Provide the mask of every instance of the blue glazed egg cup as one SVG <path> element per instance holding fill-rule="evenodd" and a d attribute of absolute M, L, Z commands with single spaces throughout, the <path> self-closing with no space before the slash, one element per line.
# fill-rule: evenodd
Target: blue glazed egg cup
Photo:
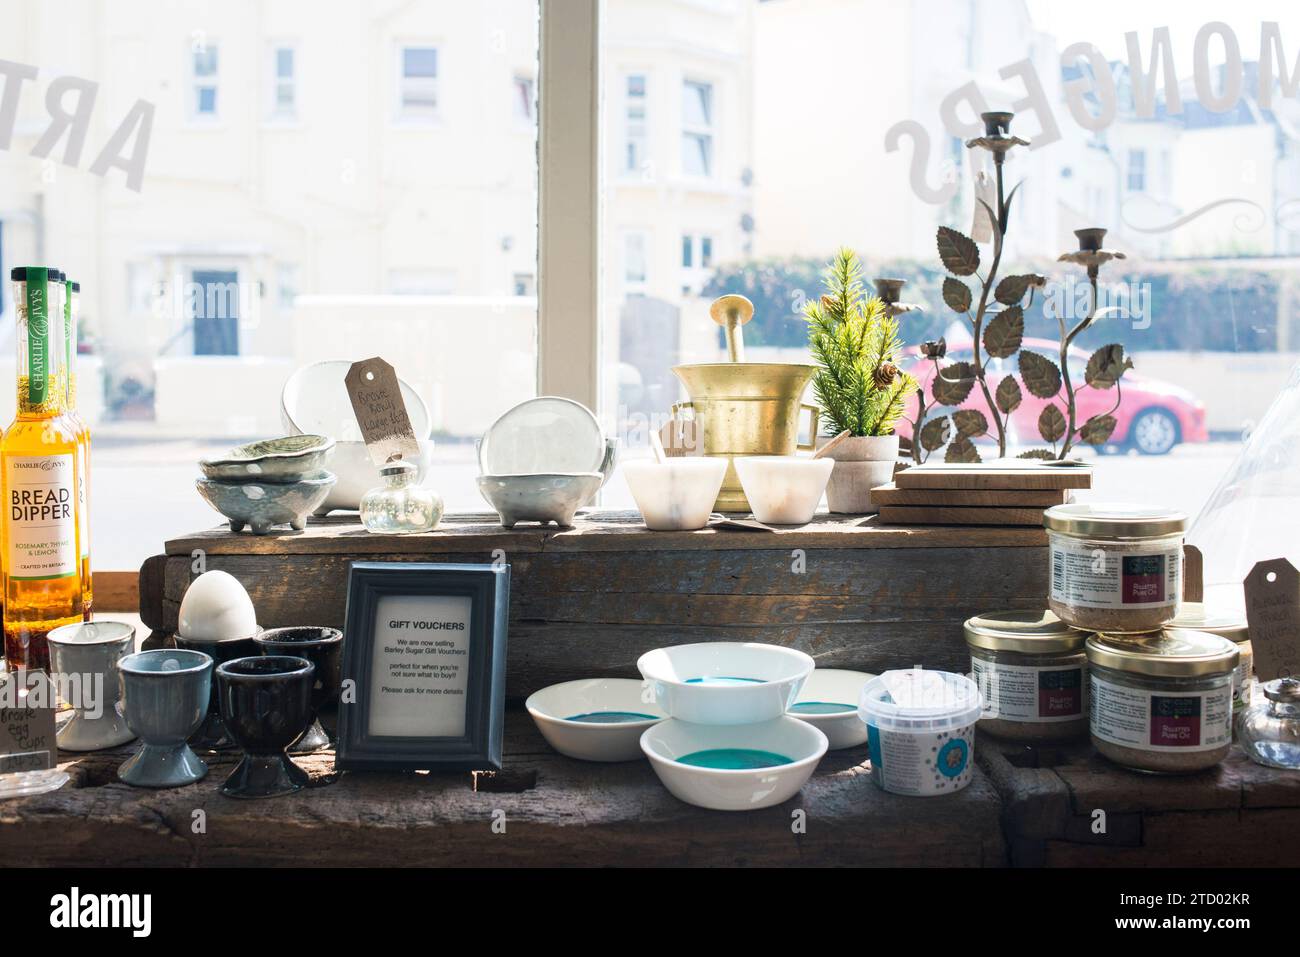
<path fill-rule="evenodd" d="M 180 787 L 201 780 L 208 771 L 207 764 L 190 749 L 187 740 L 203 721 L 212 679 L 213 660 L 208 654 L 184 649 L 156 649 L 125 656 L 118 664 L 123 680 L 124 709 L 127 725 L 143 741 L 140 749 L 117 769 L 119 780 L 134 786 L 160 788 Z"/>

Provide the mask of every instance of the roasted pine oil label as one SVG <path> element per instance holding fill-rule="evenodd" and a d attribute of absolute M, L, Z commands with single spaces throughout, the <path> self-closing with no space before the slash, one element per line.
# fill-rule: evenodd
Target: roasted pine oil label
<path fill-rule="evenodd" d="M 78 574 L 75 458 L 73 454 L 42 456 L 7 456 L 5 460 L 5 488 L 9 491 L 5 516 L 6 570 L 11 579 L 57 579 Z"/>

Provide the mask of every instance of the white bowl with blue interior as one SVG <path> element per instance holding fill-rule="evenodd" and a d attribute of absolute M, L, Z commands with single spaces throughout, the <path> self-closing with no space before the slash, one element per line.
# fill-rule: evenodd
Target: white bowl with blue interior
<path fill-rule="evenodd" d="M 650 683 L 660 707 L 669 717 L 704 725 L 747 725 L 783 717 L 816 664 L 806 653 L 782 646 L 761 643 L 709 642 L 655 649 L 641 656 L 636 664 L 641 674 Z"/>
<path fill-rule="evenodd" d="M 639 741 L 644 731 L 666 717 L 641 679 L 590 678 L 563 682 L 537 691 L 526 700 L 525 706 L 547 743 L 561 754 L 580 760 L 607 762 L 638 760 L 643 757 Z"/>
<path fill-rule="evenodd" d="M 700 725 L 672 718 L 654 725 L 642 734 L 639 745 L 667 790 L 685 803 L 709 809 L 731 811 L 759 809 L 782 803 L 795 795 L 811 776 L 828 747 L 827 736 L 810 724 L 789 716 L 749 725 Z"/>
<path fill-rule="evenodd" d="M 868 739 L 867 727 L 858 715 L 858 701 L 863 688 L 875 675 L 868 673 L 848 670 L 816 668 L 804 683 L 788 713 L 792 716 L 812 724 L 826 734 L 831 751 L 865 745 Z"/>

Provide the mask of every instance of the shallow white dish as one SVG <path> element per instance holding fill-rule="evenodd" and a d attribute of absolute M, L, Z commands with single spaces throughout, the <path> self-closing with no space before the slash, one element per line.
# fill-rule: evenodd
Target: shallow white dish
<path fill-rule="evenodd" d="M 534 693 L 525 701 L 525 706 L 548 744 L 561 754 L 581 760 L 608 762 L 636 760 L 642 757 L 640 738 L 645 730 L 666 717 L 656 702 L 644 700 L 645 682 L 634 679 L 593 678 L 570 681 L 550 686 Z"/>
<path fill-rule="evenodd" d="M 680 800 L 699 807 L 731 811 L 759 809 L 779 804 L 793 797 L 807 781 L 828 748 L 827 738 L 818 728 L 797 719 L 785 716 L 752 725 L 708 726 L 671 719 L 655 724 L 641 735 L 640 746 L 663 785 Z M 699 766 L 683 763 L 680 759 L 706 752 L 728 751 L 767 752 L 786 758 L 790 762 L 767 767 L 739 769 Z"/>
<path fill-rule="evenodd" d="M 346 510 L 357 511 L 366 492 L 383 484 L 379 468 L 371 461 L 366 444 L 362 441 L 337 441 L 327 458 L 327 468 L 336 476 L 336 483 L 319 507 L 315 510 L 315 514 L 322 515 L 332 510 Z M 417 466 L 416 484 L 422 484 L 429 472 L 434 444 L 432 439 L 420 439 L 418 442 L 420 453 L 415 461 Z"/>
<path fill-rule="evenodd" d="M 309 433 L 329 436 L 341 442 L 360 441 L 362 437 L 347 391 L 344 379 L 353 362 L 347 360 L 327 360 L 305 366 L 295 371 L 284 384 L 281 394 L 281 420 L 287 431 L 293 434 Z M 413 433 L 420 439 L 430 434 L 432 422 L 428 407 L 416 389 L 399 378 L 399 385 Z"/>
<path fill-rule="evenodd" d="M 826 734 L 831 751 L 863 745 L 868 741 L 867 727 L 857 714 L 859 697 L 864 686 L 875 675 L 868 673 L 848 670 L 816 668 L 804 683 L 788 713 L 792 716 L 815 726 Z"/>
<path fill-rule="evenodd" d="M 544 396 L 520 403 L 499 417 L 479 441 L 478 454 L 481 473 L 491 475 L 524 475 L 548 473 L 600 472 L 607 456 L 606 442 L 596 416 L 581 403 L 561 397 Z"/>
<path fill-rule="evenodd" d="M 725 457 L 672 457 L 661 464 L 652 460 L 624 461 L 623 474 L 647 528 L 654 530 L 693 530 L 705 527 L 709 522 L 713 507 L 724 478 L 728 463 Z"/>
<path fill-rule="evenodd" d="M 819 459 L 791 456 L 736 456 L 733 461 L 744 492 L 756 520 L 769 525 L 799 525 L 811 522 L 828 482 L 835 463 L 830 457 Z"/>
<path fill-rule="evenodd" d="M 759 723 L 782 717 L 795 700 L 802 685 L 814 668 L 814 659 L 801 651 L 776 645 L 758 643 L 710 642 L 655 649 L 641 656 L 636 664 L 641 675 L 651 683 L 656 699 L 665 713 L 674 718 L 705 725 L 734 725 Z"/>

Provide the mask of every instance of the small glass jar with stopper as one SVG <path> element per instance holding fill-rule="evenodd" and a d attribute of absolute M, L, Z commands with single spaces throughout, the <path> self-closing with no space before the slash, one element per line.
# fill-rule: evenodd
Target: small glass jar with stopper
<path fill-rule="evenodd" d="M 1259 686 L 1259 691 L 1241 719 L 1238 733 L 1241 747 L 1252 760 L 1262 765 L 1287 769 L 1300 769 L 1300 678 L 1288 676 L 1272 680 Z"/>
<path fill-rule="evenodd" d="M 436 529 L 443 515 L 444 507 L 442 499 L 434 490 L 416 484 L 417 468 L 415 464 L 404 460 L 395 460 L 384 465 L 380 471 L 385 484 L 367 492 L 360 502 L 360 515 L 363 525 L 369 532 L 396 534 L 425 532 Z"/>

